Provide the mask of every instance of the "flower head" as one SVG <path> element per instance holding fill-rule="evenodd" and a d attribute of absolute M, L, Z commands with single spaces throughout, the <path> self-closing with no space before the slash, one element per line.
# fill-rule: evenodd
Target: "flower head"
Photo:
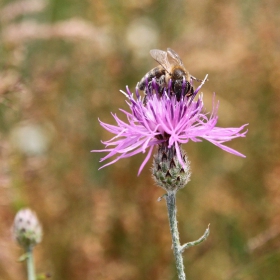
<path fill-rule="evenodd" d="M 120 159 L 129 157 L 139 153 L 147 153 L 146 157 L 140 167 L 138 176 L 151 156 L 154 147 L 163 144 L 169 148 L 174 147 L 178 159 L 181 165 L 184 166 L 184 161 L 181 155 L 180 148 L 181 144 L 185 144 L 189 141 L 200 142 L 204 139 L 224 150 L 238 156 L 245 157 L 244 155 L 235 150 L 224 145 L 224 143 L 238 137 L 245 137 L 247 130 L 243 130 L 246 124 L 236 128 L 225 128 L 217 127 L 218 115 L 217 116 L 218 105 L 215 101 L 213 95 L 213 108 L 211 114 L 204 112 L 203 99 L 203 94 L 199 95 L 196 101 L 194 99 L 207 78 L 207 75 L 201 84 L 190 97 L 184 96 L 180 98 L 176 97 L 171 89 L 170 82 L 168 88 L 164 89 L 162 94 L 158 89 L 158 84 L 154 82 L 147 86 L 145 96 L 142 98 L 136 88 L 136 98 L 127 87 L 127 93 L 123 92 L 127 98 L 130 112 L 121 109 L 119 110 L 127 116 L 127 123 L 118 118 L 116 114 L 112 114 L 117 124 L 113 125 L 105 123 L 99 120 L 101 125 L 115 136 L 107 141 L 101 142 L 105 145 L 105 149 L 99 150 L 94 150 L 91 152 L 107 152 L 108 154 L 100 160 L 102 162 L 108 158 L 115 157 L 113 160 L 101 167 L 102 168 L 114 163 Z"/>
<path fill-rule="evenodd" d="M 190 180 L 191 173 L 190 168 L 190 163 L 185 153 L 181 148 L 180 155 L 183 161 L 183 165 L 179 162 L 178 158 L 177 153 L 174 146 L 170 148 L 164 144 L 159 144 L 158 150 L 154 155 L 152 169 L 151 167 L 152 176 L 157 186 L 159 186 L 166 190 L 167 192 L 172 191 L 177 191 L 185 186 Z"/>
<path fill-rule="evenodd" d="M 41 242 L 42 238 L 42 228 L 40 223 L 36 215 L 37 214 L 28 208 L 20 210 L 15 217 L 12 232 L 13 230 L 13 236 L 15 240 L 19 243 L 19 245 L 26 249 L 27 248 L 31 246 L 32 247 Z"/>

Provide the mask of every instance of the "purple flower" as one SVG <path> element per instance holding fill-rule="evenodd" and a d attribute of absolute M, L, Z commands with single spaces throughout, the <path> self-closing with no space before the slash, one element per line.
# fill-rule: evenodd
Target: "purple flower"
<path fill-rule="evenodd" d="M 180 150 L 180 146 L 190 140 L 196 142 L 200 142 L 204 139 L 224 150 L 238 156 L 245 157 L 244 155 L 235 150 L 224 145 L 223 143 L 238 137 L 245 137 L 247 130 L 243 131 L 246 124 L 238 128 L 226 128 L 216 127 L 218 119 L 217 111 L 218 109 L 218 101 L 215 105 L 215 95 L 213 95 L 213 108 L 211 114 L 204 112 L 202 93 L 195 102 L 194 98 L 204 83 L 207 77 L 204 80 L 191 97 L 184 96 L 179 99 L 170 91 L 170 86 L 160 94 L 156 83 L 147 86 L 145 98 L 141 97 L 137 88 L 135 98 L 127 87 L 127 93 L 123 92 L 128 99 L 127 102 L 130 108 L 130 112 L 120 109 L 127 117 L 127 122 L 120 120 L 116 114 L 112 114 L 117 124 L 113 125 L 105 123 L 99 120 L 100 124 L 108 131 L 115 135 L 108 141 L 101 142 L 105 145 L 105 149 L 99 150 L 94 150 L 91 152 L 107 152 L 108 154 L 100 160 L 102 162 L 107 159 L 116 156 L 113 160 L 101 167 L 102 168 L 114 163 L 120 159 L 129 157 L 139 153 L 148 153 L 139 169 L 138 176 L 145 165 L 150 158 L 154 147 L 163 144 L 170 148 L 175 146 L 176 155 L 180 163 L 184 165 Z"/>

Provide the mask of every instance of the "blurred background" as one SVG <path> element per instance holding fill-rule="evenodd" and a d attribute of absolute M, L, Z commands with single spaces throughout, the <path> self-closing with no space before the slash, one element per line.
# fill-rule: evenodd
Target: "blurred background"
<path fill-rule="evenodd" d="M 246 138 L 239 138 L 227 144 L 245 155 L 245 159 L 227 153 L 207 142 L 186 144 L 184 148 L 191 162 L 192 172 L 191 182 L 177 194 L 180 237 L 182 243 L 194 240 L 201 236 L 210 222 L 211 233 L 207 241 L 186 251 L 184 257 L 186 274 L 189 279 L 225 280 L 242 279 L 279 279 L 280 271 L 280 93 L 280 2 L 276 0 L 260 1 L 180 0 L 170 1 L 164 0 L 120 1 L 108 0 L 2 0 L 0 4 L 0 209 L 0 280 L 25 280 L 25 265 L 16 261 L 23 252 L 12 240 L 10 230 L 16 212 L 22 207 L 29 207 L 36 212 L 44 227 L 43 241 L 35 250 L 37 272 L 49 272 L 54 280 L 124 280 L 176 280 L 176 276 L 165 202 L 156 200 L 165 193 L 151 180 L 150 161 L 138 178 L 136 173 L 145 155 L 125 159 L 99 171 L 99 160 L 104 154 L 90 153 L 90 150 L 104 148 L 99 140 L 108 140 L 112 136 L 99 126 L 98 119 L 114 124 L 111 112 L 122 115 L 118 108 L 128 109 L 124 97 L 119 91 L 128 85 L 132 90 L 145 73 L 156 65 L 148 53 L 151 48 L 165 49 L 169 46 L 180 55 L 187 69 L 197 78 L 203 78 L 208 72 L 209 80 L 203 87 L 205 106 L 209 112 L 212 108 L 212 95 L 214 91 L 220 103 L 218 125 L 222 127 L 237 127 L 249 122 L 249 131 Z"/>

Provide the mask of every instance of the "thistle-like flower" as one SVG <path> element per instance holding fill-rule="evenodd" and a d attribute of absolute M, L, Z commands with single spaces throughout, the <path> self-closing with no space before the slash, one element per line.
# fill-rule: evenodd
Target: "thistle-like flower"
<path fill-rule="evenodd" d="M 25 249 L 28 249 L 29 247 L 33 247 L 37 244 L 41 242 L 42 238 L 42 228 L 40 223 L 36 215 L 36 213 L 27 208 L 19 211 L 16 215 L 14 220 L 13 229 L 13 236 L 20 246 L 21 246 Z"/>
<path fill-rule="evenodd" d="M 172 242 L 178 277 L 181 280 L 185 280 L 185 274 L 182 253 L 185 248 L 199 244 L 206 239 L 209 234 L 209 226 L 202 237 L 195 241 L 187 243 L 181 247 L 176 216 L 176 195 L 177 191 L 185 186 L 190 178 L 190 167 L 189 162 L 185 153 L 182 149 L 182 145 L 191 140 L 198 143 L 204 139 L 212 143 L 218 147 L 237 156 L 246 157 L 232 148 L 227 147 L 223 143 L 238 137 L 245 137 L 247 130 L 243 130 L 246 124 L 238 128 L 221 128 L 216 126 L 218 119 L 217 111 L 218 107 L 213 97 L 213 106 L 212 113 L 205 113 L 202 94 L 195 100 L 196 96 L 207 78 L 207 75 L 198 88 L 194 92 L 192 82 L 187 83 L 185 80 L 179 85 L 182 90 L 181 94 L 172 87 L 172 80 L 170 79 L 168 87 L 160 82 L 161 79 L 146 80 L 144 89 L 145 95 L 141 98 L 137 86 L 135 98 L 127 87 L 127 92 L 123 92 L 128 100 L 127 102 L 130 108 L 130 112 L 120 109 L 127 117 L 127 123 L 118 118 L 116 114 L 112 114 L 117 124 L 111 125 L 100 121 L 101 126 L 113 134 L 114 138 L 101 143 L 105 144 L 105 149 L 101 150 L 94 150 L 91 152 L 105 152 L 109 153 L 100 161 L 102 161 L 112 157 L 116 157 L 111 161 L 100 168 L 110 165 L 122 158 L 126 158 L 142 152 L 147 154 L 139 169 L 138 176 L 152 154 L 154 147 L 157 147 L 157 151 L 154 155 L 153 160 L 153 166 L 151 170 L 157 185 L 164 188 L 167 192 L 164 196 L 167 205 L 170 229 L 172 237 Z M 186 94 L 186 86 L 191 89 L 190 94 Z"/>
<path fill-rule="evenodd" d="M 117 124 L 113 125 L 105 123 L 99 120 L 101 125 L 115 136 L 107 141 L 101 142 L 105 145 L 105 149 L 99 150 L 94 150 L 91 152 L 107 152 L 108 154 L 100 160 L 102 162 L 111 157 L 115 157 L 113 160 L 101 167 L 102 168 L 114 163 L 120 159 L 129 157 L 139 153 L 147 153 L 146 157 L 140 167 L 138 174 L 139 175 L 145 165 L 150 158 L 155 147 L 158 147 L 161 151 L 163 148 L 172 149 L 172 153 L 178 161 L 177 169 L 187 168 L 186 163 L 187 162 L 182 154 L 181 145 L 189 141 L 200 142 L 204 139 L 210 142 L 223 150 L 238 156 L 245 157 L 244 155 L 233 149 L 222 144 L 238 137 L 245 137 L 247 130 L 243 130 L 246 124 L 236 128 L 225 128 L 217 127 L 218 115 L 217 116 L 218 103 L 215 103 L 215 95 L 213 95 L 213 108 L 211 113 L 205 113 L 202 93 L 198 96 L 197 100 L 194 99 L 207 79 L 207 75 L 200 85 L 195 91 L 193 95 L 188 97 L 183 95 L 178 100 L 171 89 L 171 84 L 161 92 L 156 81 L 151 82 L 146 88 L 144 97 L 140 97 L 137 87 L 135 97 L 128 88 L 123 93 L 127 98 L 130 112 L 121 109 L 119 110 L 127 116 L 127 123 L 118 118 L 116 114 L 112 114 Z M 181 188 L 180 185 L 175 188 Z"/>

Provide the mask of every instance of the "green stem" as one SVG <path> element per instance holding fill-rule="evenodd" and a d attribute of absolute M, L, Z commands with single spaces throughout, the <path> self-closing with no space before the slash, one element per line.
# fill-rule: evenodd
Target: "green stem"
<path fill-rule="evenodd" d="M 168 192 L 165 196 L 168 212 L 169 221 L 171 234 L 172 236 L 173 251 L 175 258 L 176 265 L 178 277 L 179 280 L 186 280 L 186 278 L 184 270 L 183 260 L 182 255 L 178 229 L 177 225 L 176 212 L 176 192 L 174 191 L 168 191 Z"/>
<path fill-rule="evenodd" d="M 28 280 L 36 280 L 35 270 L 33 258 L 33 248 L 30 246 L 29 246 L 26 251 L 27 259 L 26 258 L 27 264 L 27 268 Z"/>

